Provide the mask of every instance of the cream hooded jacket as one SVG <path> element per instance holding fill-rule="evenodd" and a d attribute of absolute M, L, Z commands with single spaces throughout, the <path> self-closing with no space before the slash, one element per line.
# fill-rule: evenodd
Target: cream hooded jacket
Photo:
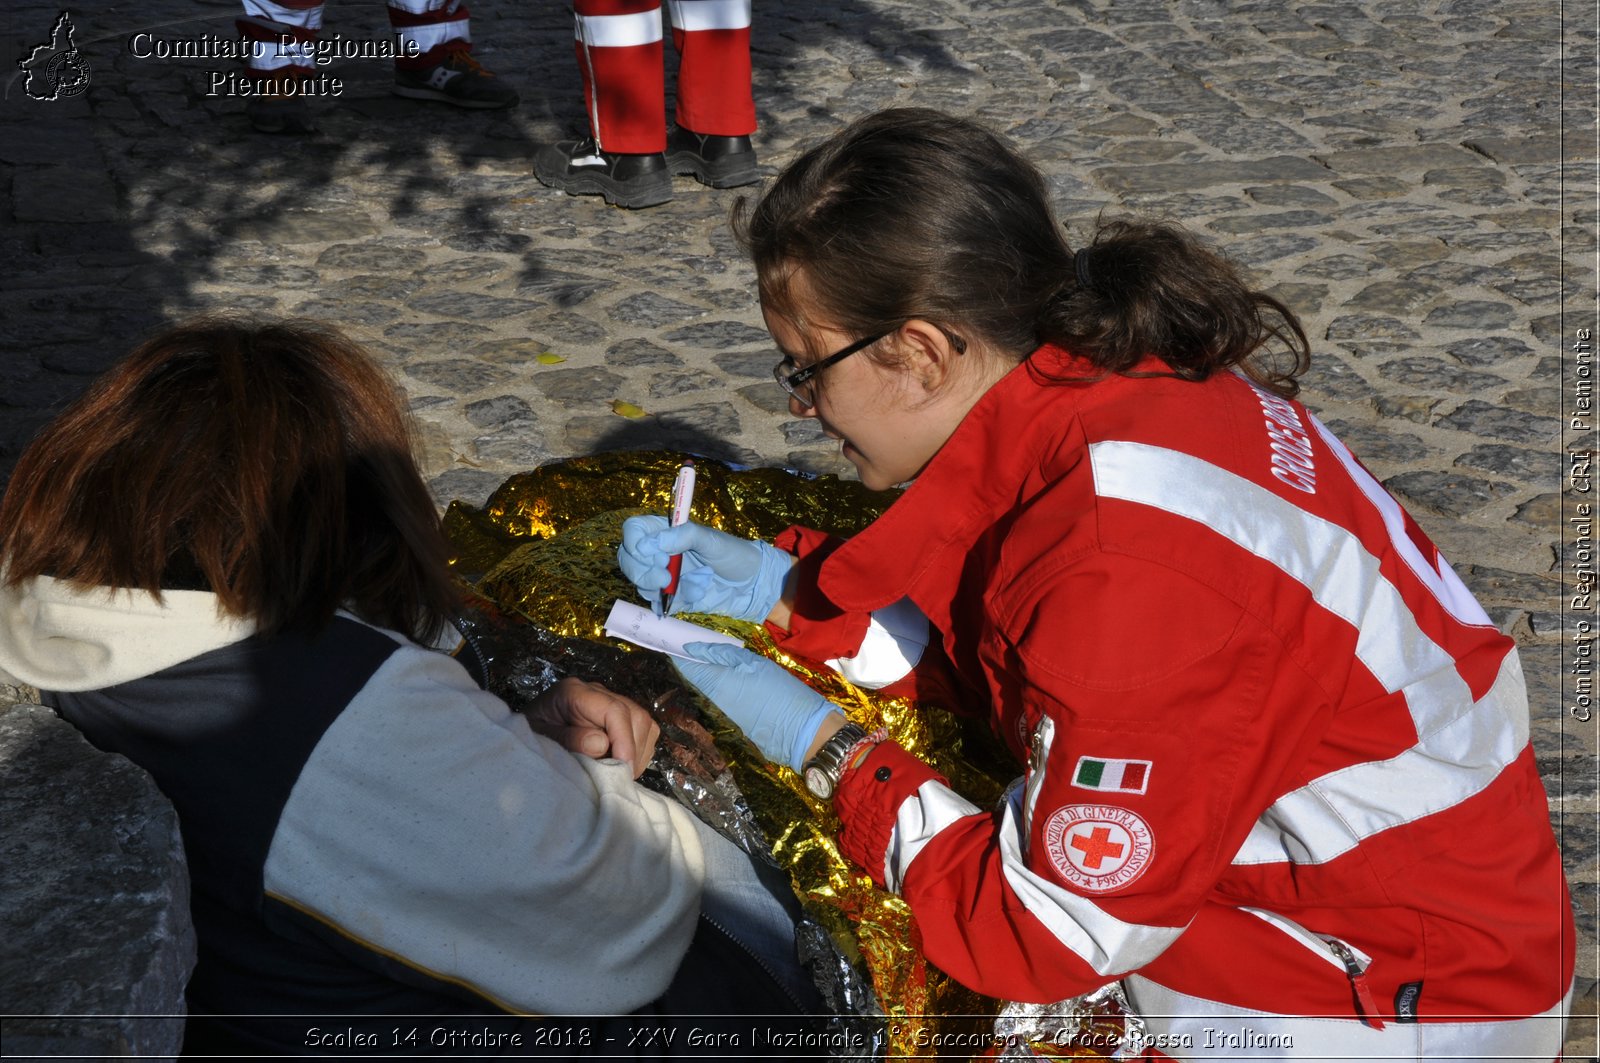
<path fill-rule="evenodd" d="M 525 719 L 479 688 L 455 659 L 343 614 L 315 638 L 258 638 L 250 623 L 220 616 L 214 596 L 203 592 L 116 593 L 40 578 L 0 590 L 0 672 L 31 686 L 101 747 L 124 753 L 151 772 L 178 809 L 190 860 L 202 957 L 195 987 L 215 1011 L 257 1011 L 238 995 L 280 994 L 258 1010 L 339 1011 L 394 984 L 410 1009 L 436 990 L 442 999 L 476 999 L 519 1014 L 620 1014 L 655 1000 L 669 983 L 694 933 L 704 871 L 700 844 L 686 809 L 635 784 L 625 763 L 575 756 L 530 729 Z M 328 956 L 352 966 L 330 975 Z M 318 981 L 343 987 L 319 998 Z M 315 953 L 292 943 L 310 936 Z"/>

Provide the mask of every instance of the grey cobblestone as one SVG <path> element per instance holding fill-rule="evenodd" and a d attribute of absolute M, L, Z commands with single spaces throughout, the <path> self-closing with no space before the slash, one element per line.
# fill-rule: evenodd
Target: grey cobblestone
<path fill-rule="evenodd" d="M 1488 504 L 1516 493 L 1516 485 L 1471 476 L 1426 470 L 1418 470 L 1391 477 L 1384 482 L 1385 487 L 1414 508 L 1426 509 L 1454 517 L 1462 517 Z"/>
<path fill-rule="evenodd" d="M 1521 411 L 1515 411 L 1475 399 L 1463 404 L 1439 420 L 1440 425 L 1477 435 L 1485 435 L 1527 442 L 1549 442 L 1554 440 L 1557 427 L 1550 419 Z"/>
<path fill-rule="evenodd" d="M 1499 474 L 1523 482 L 1535 482 L 1552 479 L 1553 473 L 1548 453 L 1497 444 L 1483 444 L 1474 447 L 1456 459 L 1455 464 Z"/>
<path fill-rule="evenodd" d="M 468 421 L 479 427 L 490 427 L 517 421 L 533 422 L 533 411 L 526 401 L 515 395 L 505 395 L 469 403 L 463 409 Z"/>
<path fill-rule="evenodd" d="M 1247 0 L 807 0 L 757 7 L 753 41 L 761 161 L 770 173 L 808 143 L 873 108 L 897 104 L 933 105 L 990 121 L 1040 163 L 1075 239 L 1105 210 L 1152 212 L 1194 226 L 1301 313 L 1318 353 L 1303 399 L 1415 508 L 1417 518 L 1524 650 L 1538 755 L 1560 816 L 1594 816 L 1596 735 L 1562 714 L 1562 574 L 1577 562 L 1561 538 L 1559 433 L 1562 360 L 1578 323 L 1594 327 L 1593 80 L 1594 0 L 1444 0 L 1440 2 Z M 791 415 L 768 374 L 777 358 L 756 306 L 751 271 L 726 226 L 736 196 L 676 178 L 672 204 L 634 214 L 547 190 L 530 176 L 533 150 L 584 123 L 564 5 L 474 4 L 473 35 L 484 61 L 523 91 L 523 107 L 510 113 L 467 113 L 390 98 L 382 64 L 349 60 L 329 68 L 349 83 L 310 139 L 259 137 L 246 129 L 239 100 L 202 96 L 207 61 L 135 60 L 125 46 L 131 31 L 169 22 L 168 35 L 229 31 L 236 11 L 226 1 L 150 0 L 140 7 L 71 13 L 95 75 L 81 98 L 35 102 L 14 81 L 0 105 L 0 247 L 9 268 L 0 301 L 0 478 L 45 419 L 151 327 L 202 308 L 328 317 L 374 347 L 409 394 L 435 498 L 481 501 L 504 476 L 541 462 L 621 446 L 669 446 L 744 461 L 845 473 L 834 444 Z M 1591 829 L 1564 832 L 1585 940 L 1581 991 L 1593 1012 L 1596 854 Z M 7 56 L 47 37 L 57 7 L 21 0 L 8 11 Z M 355 40 L 387 35 L 381 4 L 333 5 L 328 26 Z M 1568 1058 L 1595 1055 L 1591 1025 Z"/>

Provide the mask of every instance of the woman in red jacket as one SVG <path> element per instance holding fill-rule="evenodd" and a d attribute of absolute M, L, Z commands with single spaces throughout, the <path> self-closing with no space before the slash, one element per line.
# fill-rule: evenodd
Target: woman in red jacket
<path fill-rule="evenodd" d="M 913 908 L 928 958 L 966 985 L 997 998 L 1050 1003 L 1120 979 L 1158 1054 L 1178 1058 L 1556 1058 L 1572 974 L 1573 931 L 1564 878 L 1528 736 L 1527 703 L 1518 657 L 1410 517 L 1294 395 L 1309 356 L 1303 329 L 1283 304 L 1246 286 L 1232 267 L 1175 227 L 1114 221 L 1075 253 L 1063 241 L 1039 173 L 982 127 L 934 112 L 901 109 L 864 118 L 795 161 L 738 223 L 755 259 L 765 320 L 784 356 L 775 373 L 795 415 L 816 418 L 870 488 L 911 485 L 880 519 L 848 541 L 796 527 L 769 545 L 643 517 L 627 523 L 620 563 L 647 598 L 663 586 L 668 555 L 685 557 L 674 607 L 766 621 L 786 652 L 828 663 L 857 684 L 929 695 L 986 718 L 1017 759 L 1020 777 L 998 809 L 977 808 L 883 734 L 869 735 L 776 664 L 743 651 L 705 646 L 683 672 L 770 757 L 803 771 L 812 790 L 835 801 L 844 853 Z"/>

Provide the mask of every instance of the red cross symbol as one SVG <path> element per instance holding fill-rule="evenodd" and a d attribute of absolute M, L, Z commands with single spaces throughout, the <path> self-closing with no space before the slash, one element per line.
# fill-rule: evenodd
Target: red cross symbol
<path fill-rule="evenodd" d="M 1122 856 L 1125 846 L 1121 843 L 1110 841 L 1110 828 L 1103 826 L 1097 826 L 1087 835 L 1077 835 L 1071 838 L 1070 845 L 1084 854 L 1082 863 L 1085 868 L 1095 870 L 1100 868 L 1104 859 L 1108 857 L 1115 858 Z"/>

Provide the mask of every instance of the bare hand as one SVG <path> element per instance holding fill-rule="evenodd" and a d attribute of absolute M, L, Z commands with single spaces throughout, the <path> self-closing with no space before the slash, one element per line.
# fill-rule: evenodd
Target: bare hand
<path fill-rule="evenodd" d="M 635 779 L 641 774 L 652 758 L 660 733 L 659 725 L 641 705 L 599 684 L 569 677 L 561 680 L 538 698 L 528 715 L 530 723 L 537 732 L 556 741 L 569 751 L 596 759 L 612 758 L 630 763 Z"/>

